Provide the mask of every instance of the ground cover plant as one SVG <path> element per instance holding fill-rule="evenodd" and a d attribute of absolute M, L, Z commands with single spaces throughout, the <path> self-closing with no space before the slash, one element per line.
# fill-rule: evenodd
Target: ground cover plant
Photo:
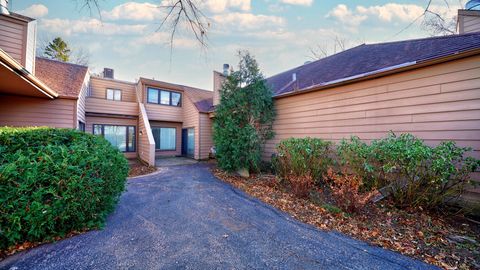
<path fill-rule="evenodd" d="M 22 245 L 54 240 L 81 231 L 102 227 L 107 216 L 114 208 L 121 193 L 124 189 L 128 172 L 128 164 L 123 154 L 103 138 L 71 129 L 36 128 L 0 128 L 0 250 L 6 252 Z"/>
<path fill-rule="evenodd" d="M 453 208 L 451 202 L 458 199 L 465 189 L 474 184 L 469 174 L 478 167 L 479 161 L 468 156 L 469 148 L 458 147 L 452 142 L 444 142 L 434 147 L 426 145 L 423 141 L 410 134 L 397 135 L 390 133 L 383 138 L 366 143 L 355 137 L 344 140 L 336 145 L 314 138 L 290 139 L 280 142 L 277 147 L 277 154 L 272 160 L 275 174 L 267 173 L 254 175 L 247 179 L 218 170 L 213 171 L 217 177 L 278 208 L 287 212 L 297 219 L 316 226 L 321 229 L 336 230 L 373 244 L 397 251 L 409 256 L 449 269 L 478 269 L 480 265 L 480 223 L 465 216 L 467 209 Z"/>

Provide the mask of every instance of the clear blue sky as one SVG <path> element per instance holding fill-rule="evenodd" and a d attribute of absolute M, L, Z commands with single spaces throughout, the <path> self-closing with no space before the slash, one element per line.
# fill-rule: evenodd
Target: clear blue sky
<path fill-rule="evenodd" d="M 82 9 L 79 5 L 83 0 L 41 1 L 21 0 L 10 0 L 13 10 L 38 19 L 38 40 L 43 41 L 59 36 L 67 40 L 74 50 L 80 48 L 89 51 L 92 71 L 98 72 L 104 67 L 113 67 L 117 78 L 132 81 L 141 76 L 208 89 L 212 88 L 212 69 L 220 70 L 224 62 L 235 65 L 238 61 L 236 54 L 237 49 L 248 49 L 257 59 L 264 74 L 269 76 L 302 64 L 310 59 L 310 49 L 319 46 L 330 52 L 334 51 L 333 42 L 335 36 L 346 41 L 347 46 L 351 47 L 363 43 L 372 43 L 430 36 L 418 22 L 400 34 L 396 35 L 422 13 L 428 0 L 409 1 L 405 0 L 377 1 L 367 0 L 362 1 L 290 0 L 200 0 L 204 13 L 209 17 L 211 24 L 209 31 L 209 46 L 207 50 L 202 50 L 187 31 L 182 31 L 177 38 L 171 54 L 168 33 L 156 30 L 165 11 L 157 7 L 162 0 L 140 1 L 122 1 L 100 0 L 101 17 L 96 10 Z M 451 0 L 448 8 L 443 0 L 433 0 L 434 9 L 451 17 L 461 5 L 461 1 Z"/>

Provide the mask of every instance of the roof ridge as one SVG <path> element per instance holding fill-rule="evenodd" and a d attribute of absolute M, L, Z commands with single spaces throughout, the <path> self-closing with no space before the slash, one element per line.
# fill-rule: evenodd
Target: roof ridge
<path fill-rule="evenodd" d="M 69 65 L 76 66 L 84 68 L 88 68 L 87 69 L 90 67 L 84 65 L 78 64 L 67 62 L 62 61 L 55 59 L 51 59 L 46 57 L 40 56 L 36 56 L 36 58 L 44 60 L 46 60 L 58 63 L 63 64 Z"/>
<path fill-rule="evenodd" d="M 308 63 L 297 66 L 282 72 L 276 74 L 269 77 L 265 78 L 265 80 L 275 77 L 282 74 L 290 72 L 296 69 L 317 63 L 320 61 L 323 61 L 334 56 L 337 56 L 344 53 L 360 47 L 366 46 L 368 44 L 363 43 L 359 45 L 353 47 L 334 54 L 312 61 Z"/>
<path fill-rule="evenodd" d="M 408 42 L 417 41 L 435 40 L 438 39 L 448 39 L 458 37 L 463 37 L 467 36 L 480 35 L 480 32 L 472 32 L 474 33 L 455 34 L 440 36 L 433 36 L 421 38 L 417 38 L 402 40 L 393 41 L 383 42 L 374 43 L 368 44 L 364 44 L 367 46 L 374 45 L 378 45 L 391 44 Z"/>

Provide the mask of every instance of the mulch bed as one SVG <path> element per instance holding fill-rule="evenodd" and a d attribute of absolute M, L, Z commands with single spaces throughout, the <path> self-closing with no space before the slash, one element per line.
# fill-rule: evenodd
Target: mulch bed
<path fill-rule="evenodd" d="M 129 172 L 128 177 L 133 177 L 137 176 L 146 175 L 154 172 L 157 170 L 156 167 L 146 165 L 139 162 L 136 162 L 138 163 L 130 164 L 130 168 Z"/>
<path fill-rule="evenodd" d="M 446 269 L 480 269 L 480 224 L 470 221 L 459 215 L 442 216 L 430 213 L 421 209 L 399 210 L 393 207 L 386 201 L 366 207 L 362 212 L 354 215 L 341 212 L 338 208 L 322 202 L 321 198 L 301 199 L 294 196 L 282 185 L 277 181 L 274 175 L 262 174 L 252 176 L 246 179 L 214 169 L 213 173 L 220 179 L 269 204 L 289 214 L 300 221 L 313 225 L 322 230 L 335 230 L 377 246 L 383 247 Z"/>

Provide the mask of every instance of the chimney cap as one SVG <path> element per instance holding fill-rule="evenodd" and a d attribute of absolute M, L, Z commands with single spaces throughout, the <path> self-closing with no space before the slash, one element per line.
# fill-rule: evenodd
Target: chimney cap
<path fill-rule="evenodd" d="M 223 74 L 224 76 L 228 76 L 229 71 L 230 67 L 230 65 L 225 63 L 224 65 L 223 63 Z"/>

